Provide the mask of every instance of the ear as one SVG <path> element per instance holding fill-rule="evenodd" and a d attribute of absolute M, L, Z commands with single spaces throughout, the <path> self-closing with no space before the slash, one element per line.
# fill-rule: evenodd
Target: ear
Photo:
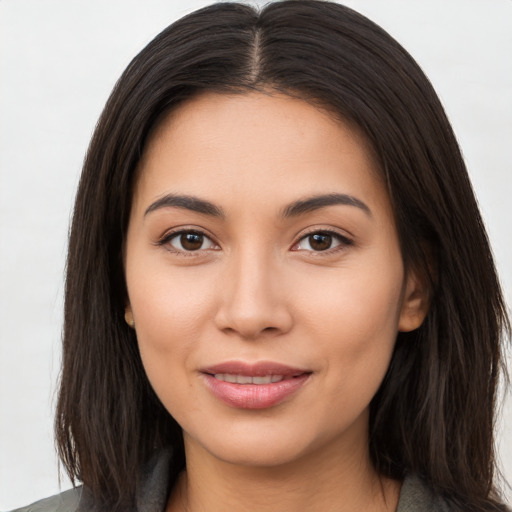
<path fill-rule="evenodd" d="M 398 329 L 401 332 L 407 332 L 412 331 L 421 326 L 427 314 L 430 304 L 430 287 L 428 286 L 426 278 L 420 278 L 417 272 L 411 269 L 407 274 L 405 282 L 403 300 L 399 318 Z"/>
<path fill-rule="evenodd" d="M 136 327 L 135 326 L 135 324 L 132 311 L 131 306 L 128 304 L 125 309 L 125 312 L 124 317 L 127 324 L 132 328 Z"/>

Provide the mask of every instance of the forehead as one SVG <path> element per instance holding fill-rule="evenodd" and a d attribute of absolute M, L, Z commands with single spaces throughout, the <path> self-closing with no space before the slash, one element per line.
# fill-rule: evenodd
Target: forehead
<path fill-rule="evenodd" d="M 244 94 L 203 93 L 183 103 L 164 118 L 151 134 L 139 166 L 136 196 L 145 195 L 149 200 L 160 194 L 176 191 L 202 195 L 223 192 L 228 199 L 235 195 L 262 193 L 268 200 L 282 196 L 283 201 L 296 199 L 297 195 L 330 193 L 334 189 L 345 188 L 341 192 L 356 192 L 366 196 L 387 195 L 380 180 L 378 169 L 367 141 L 357 129 L 337 119 L 326 111 L 302 100 L 278 93 L 251 92 Z"/>
<path fill-rule="evenodd" d="M 308 142 L 314 142 L 313 135 L 323 139 L 328 136 L 326 143 L 340 142 L 339 136 L 342 131 L 343 139 L 348 139 L 369 154 L 373 154 L 371 146 L 361 131 L 355 124 L 343 119 L 328 109 L 294 96 L 290 96 L 274 90 L 267 90 L 257 92 L 225 93 L 203 92 L 181 103 L 162 119 L 153 130 L 146 145 L 145 155 L 164 139 L 169 141 L 171 137 L 175 140 L 180 136 L 184 138 L 192 136 L 198 143 L 201 138 L 203 143 L 209 141 L 214 142 L 217 137 L 229 137 L 234 135 L 241 140 L 244 135 L 261 136 L 269 146 L 278 146 L 289 137 L 295 137 L 295 151 Z M 272 132 L 274 144 L 267 137 Z"/>

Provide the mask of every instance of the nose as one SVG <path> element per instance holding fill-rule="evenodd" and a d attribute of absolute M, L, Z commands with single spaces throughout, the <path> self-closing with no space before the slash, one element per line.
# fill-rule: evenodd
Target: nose
<path fill-rule="evenodd" d="M 286 333 L 292 328 L 293 321 L 290 298 L 287 294 L 287 288 L 283 274 L 271 257 L 265 256 L 254 250 L 248 250 L 241 254 L 232 257 L 230 262 L 226 266 L 219 292 L 220 299 L 215 318 L 217 328 L 228 334 L 237 335 L 243 339 L 252 340 L 267 337 L 271 337 Z"/>

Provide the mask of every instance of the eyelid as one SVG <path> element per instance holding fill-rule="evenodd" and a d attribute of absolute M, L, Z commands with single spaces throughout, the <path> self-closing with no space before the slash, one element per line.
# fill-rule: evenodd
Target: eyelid
<path fill-rule="evenodd" d="M 331 228 L 313 227 L 315 228 L 309 228 L 307 231 L 300 234 L 292 246 L 291 251 L 299 251 L 308 252 L 317 255 L 326 255 L 345 250 L 348 247 L 354 245 L 354 240 L 348 236 L 335 229 Z M 315 234 L 325 234 L 337 239 L 340 243 L 334 247 L 322 251 L 318 251 L 302 249 L 293 249 L 296 247 L 305 239 Z"/>
<path fill-rule="evenodd" d="M 167 250 L 178 255 L 189 256 L 198 255 L 206 251 L 219 250 L 220 246 L 213 236 L 204 229 L 196 226 L 178 226 L 166 231 L 156 240 L 155 245 L 160 246 L 166 246 Z M 298 235 L 290 250 L 295 251 L 308 252 L 315 255 L 325 255 L 344 250 L 348 247 L 354 245 L 354 240 L 349 236 L 332 227 L 324 228 L 315 226 L 307 229 Z M 216 246 L 215 248 L 201 249 L 190 251 L 177 249 L 169 244 L 171 240 L 180 235 L 189 233 L 193 233 L 203 236 Z M 318 251 L 303 249 L 296 249 L 297 245 L 306 238 L 315 234 L 324 234 L 329 235 L 338 240 L 339 244 L 334 247 L 322 251 Z"/>
<path fill-rule="evenodd" d="M 166 246 L 166 249 L 175 254 L 186 256 L 192 256 L 201 254 L 206 251 L 217 250 L 221 248 L 215 240 L 213 236 L 207 233 L 204 229 L 193 226 L 178 226 L 167 231 L 161 236 L 158 239 L 154 244 L 158 246 Z M 184 234 L 198 234 L 209 240 L 217 248 L 200 249 L 193 251 L 181 250 L 171 246 L 170 241 L 175 238 Z"/>

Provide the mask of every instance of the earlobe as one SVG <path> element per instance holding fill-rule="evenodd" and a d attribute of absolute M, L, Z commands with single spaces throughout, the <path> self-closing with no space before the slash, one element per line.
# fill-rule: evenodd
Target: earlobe
<path fill-rule="evenodd" d="M 398 328 L 399 332 L 410 332 L 420 327 L 426 317 L 430 304 L 430 295 L 429 288 L 424 279 L 420 279 L 415 272 L 410 272 L 406 279 L 406 285 L 399 319 Z"/>
<path fill-rule="evenodd" d="M 132 328 L 136 327 L 135 326 L 135 324 L 132 311 L 130 305 L 127 305 L 125 309 L 125 312 L 124 317 L 127 324 Z"/>

